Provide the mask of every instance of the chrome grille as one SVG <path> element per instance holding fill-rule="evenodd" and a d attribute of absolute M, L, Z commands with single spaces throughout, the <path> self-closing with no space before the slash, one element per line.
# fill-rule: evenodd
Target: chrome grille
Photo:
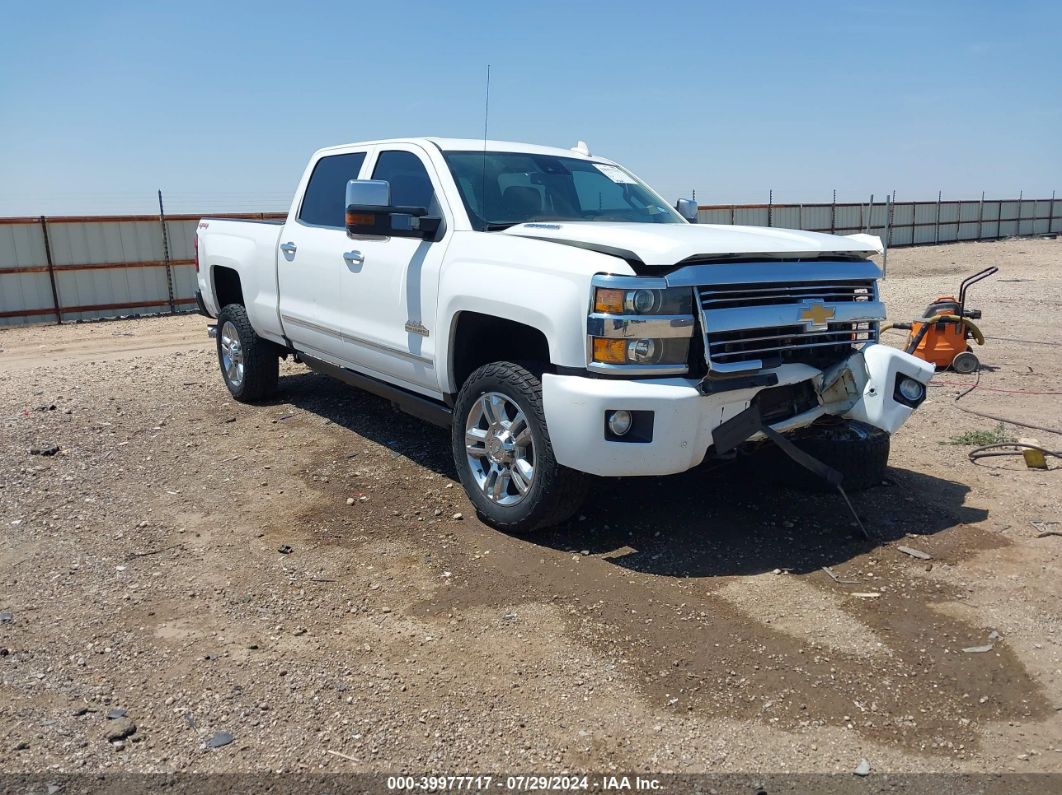
<path fill-rule="evenodd" d="M 859 279 L 827 282 L 764 283 L 728 284 L 699 287 L 699 298 L 702 308 L 708 310 L 749 306 L 761 306 L 808 302 L 831 303 L 874 300 L 875 281 Z"/>
<path fill-rule="evenodd" d="M 817 364 L 836 361 L 854 346 L 877 341 L 877 323 L 864 321 L 831 324 L 824 330 L 808 330 L 802 325 L 772 327 L 734 331 L 708 332 L 707 337 L 709 361 L 719 364 L 732 364 L 757 358 L 767 367 L 790 362 Z"/>
<path fill-rule="evenodd" d="M 821 280 L 742 282 L 703 285 L 696 288 L 703 326 L 706 359 L 711 369 L 726 372 L 738 372 L 790 363 L 802 363 L 823 368 L 847 356 L 853 347 L 878 341 L 878 322 L 885 312 L 877 301 L 876 280 L 835 278 Z M 814 322 L 803 314 L 813 309 L 830 313 L 830 322 Z"/>

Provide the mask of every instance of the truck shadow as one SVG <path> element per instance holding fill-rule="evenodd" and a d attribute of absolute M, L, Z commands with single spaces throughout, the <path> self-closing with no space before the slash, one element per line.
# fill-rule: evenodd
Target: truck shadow
<path fill-rule="evenodd" d="M 638 572 L 678 578 L 747 575 L 780 570 L 801 573 L 837 565 L 908 535 L 932 535 L 957 525 L 981 522 L 989 512 L 964 505 L 967 485 L 908 470 L 890 467 L 885 484 L 850 496 L 857 512 L 876 540 L 863 539 L 841 497 L 835 493 L 811 493 L 765 483 L 749 467 L 721 466 L 714 469 L 703 467 L 679 475 L 657 478 L 595 479 L 590 494 L 579 515 L 563 525 L 517 540 L 567 552 L 599 555 L 612 564 Z M 312 373 L 285 376 L 277 405 L 289 404 L 319 416 L 457 483 L 447 432 L 392 409 L 386 401 Z"/>
<path fill-rule="evenodd" d="M 863 538 L 841 497 L 835 493 L 812 493 L 751 480 L 745 471 L 725 466 L 712 471 L 702 468 L 668 478 L 599 480 L 579 519 L 533 540 L 550 547 L 571 550 L 577 543 L 583 545 L 575 551 L 602 555 L 613 564 L 638 572 L 681 578 L 750 575 L 778 570 L 805 573 L 840 564 L 909 535 L 932 535 L 957 525 L 985 520 L 989 512 L 964 506 L 967 485 L 893 467 L 883 485 L 848 496 L 874 540 Z M 587 531 L 573 532 L 588 525 Z"/>

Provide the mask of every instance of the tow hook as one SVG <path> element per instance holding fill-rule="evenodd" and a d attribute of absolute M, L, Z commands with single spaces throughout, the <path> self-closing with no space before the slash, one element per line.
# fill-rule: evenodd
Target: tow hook
<path fill-rule="evenodd" d="M 208 326 L 208 336 L 212 339 L 217 338 L 217 324 L 212 324 Z"/>

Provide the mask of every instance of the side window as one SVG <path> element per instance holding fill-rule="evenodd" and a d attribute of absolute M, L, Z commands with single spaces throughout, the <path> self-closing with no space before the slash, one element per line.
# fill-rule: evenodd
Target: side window
<path fill-rule="evenodd" d="M 380 152 L 371 178 L 390 182 L 391 189 L 391 202 L 393 206 L 417 207 L 433 210 L 434 190 L 427 172 L 420 158 L 412 152 L 396 150 Z"/>
<path fill-rule="evenodd" d="M 341 228 L 344 226 L 345 209 L 344 205 L 346 185 L 349 180 L 357 179 L 366 155 L 362 152 L 329 156 L 318 161 L 312 173 L 305 192 L 298 217 L 300 221 L 309 224 Z"/>

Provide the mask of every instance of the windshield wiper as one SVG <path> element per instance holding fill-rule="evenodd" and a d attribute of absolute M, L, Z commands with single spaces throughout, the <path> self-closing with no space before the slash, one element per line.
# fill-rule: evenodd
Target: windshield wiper
<path fill-rule="evenodd" d="M 511 222 L 493 222 L 485 224 L 485 231 L 501 231 L 522 222 L 513 221 Z"/>

